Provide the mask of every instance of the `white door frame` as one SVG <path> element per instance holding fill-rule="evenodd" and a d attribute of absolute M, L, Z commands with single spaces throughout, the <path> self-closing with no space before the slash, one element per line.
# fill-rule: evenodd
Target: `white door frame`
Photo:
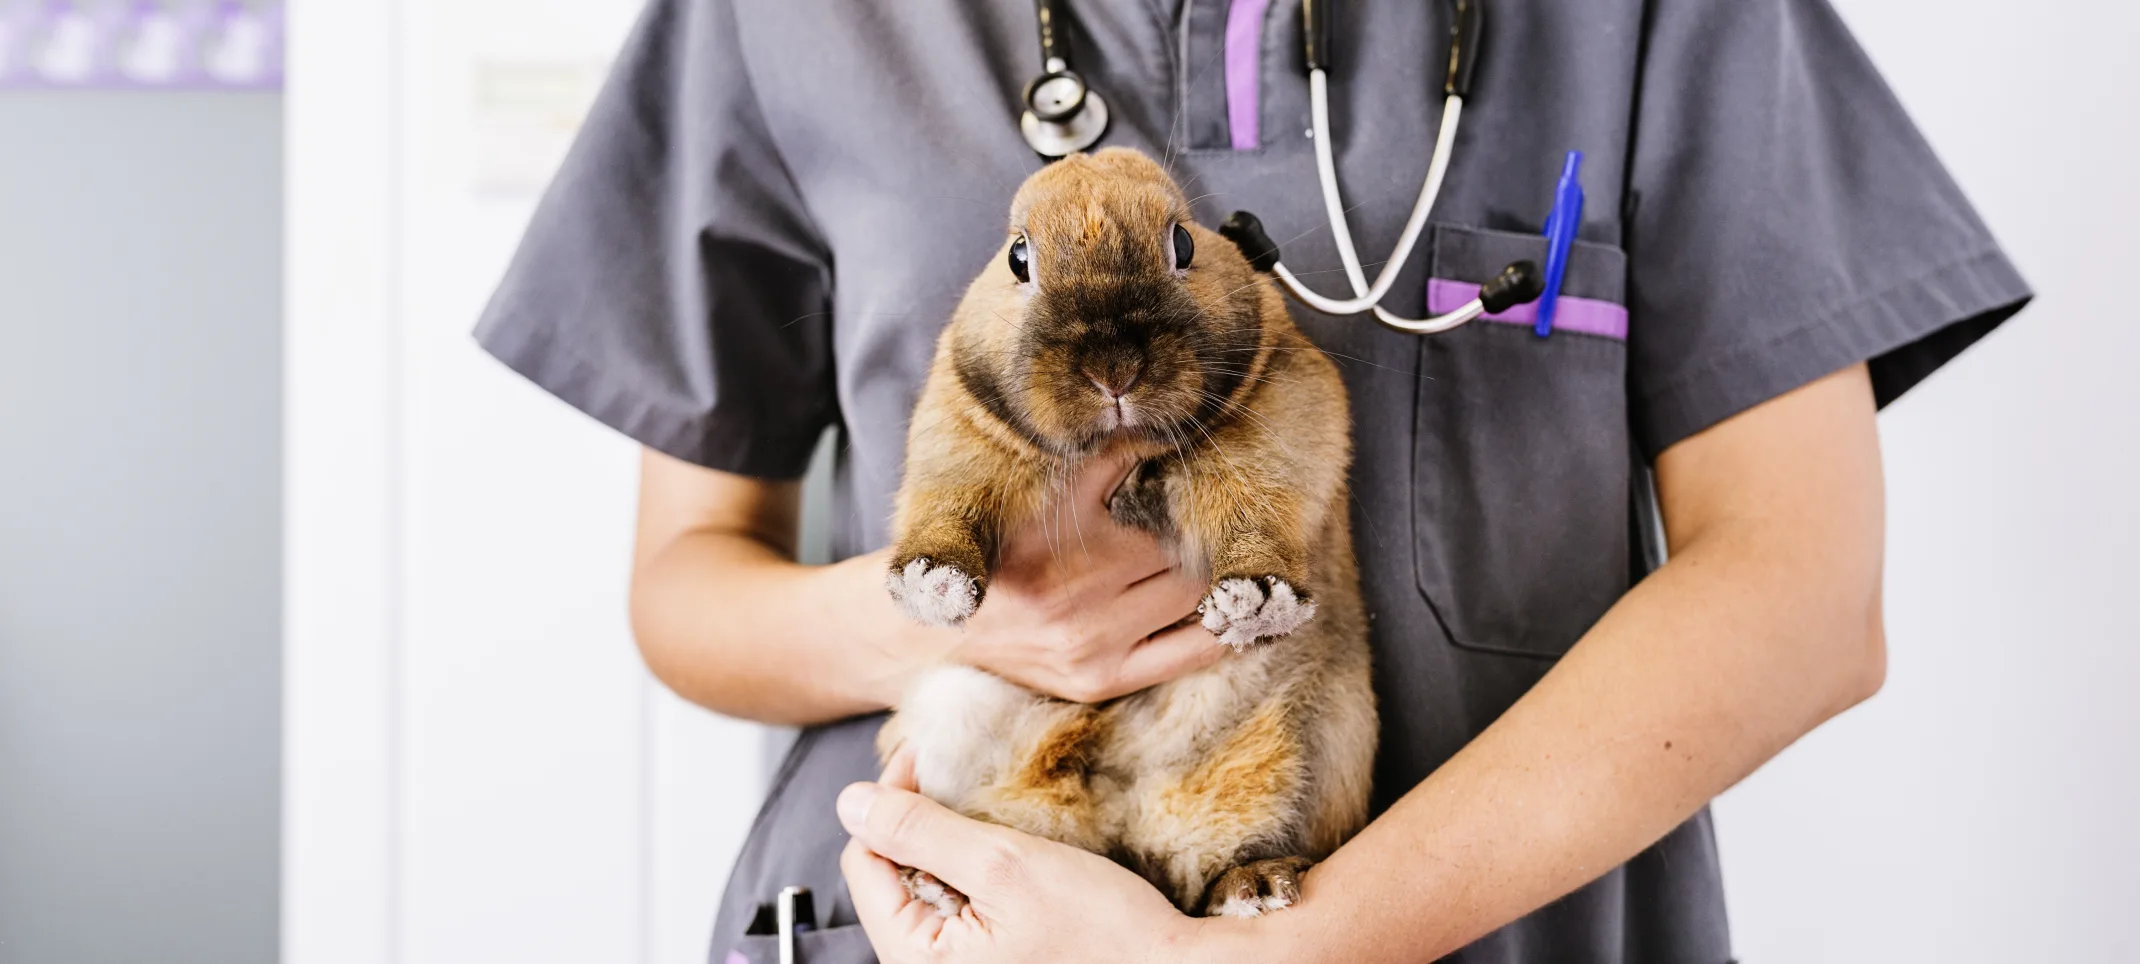
<path fill-rule="evenodd" d="M 760 731 L 689 707 L 648 678 L 630 645 L 623 606 L 633 447 L 481 356 L 468 332 L 534 201 L 532 193 L 499 192 L 497 171 L 522 170 L 522 114 L 483 114 L 478 79 L 520 69 L 600 67 L 640 0 L 323 0 L 291 6 L 287 111 L 283 955 L 284 964 L 423 964 L 477 960 L 703 961 L 716 897 L 760 792 Z"/>
<path fill-rule="evenodd" d="M 398 470 L 396 211 L 398 1 L 294 4 L 289 19 L 286 107 L 284 743 L 282 960 L 294 964 L 372 963 L 397 961 L 398 903 L 392 890 L 398 875 L 396 720 L 400 612 Z"/>

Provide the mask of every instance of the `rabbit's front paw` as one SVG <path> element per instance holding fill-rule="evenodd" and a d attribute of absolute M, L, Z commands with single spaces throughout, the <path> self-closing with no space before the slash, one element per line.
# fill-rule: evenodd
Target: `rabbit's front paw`
<path fill-rule="evenodd" d="M 983 588 L 973 577 L 956 567 L 932 563 L 930 559 L 918 557 L 892 569 L 887 576 L 887 588 L 891 596 L 909 616 L 927 625 L 946 627 L 959 627 L 978 608 Z"/>
<path fill-rule="evenodd" d="M 1219 636 L 1219 641 L 1241 651 L 1261 639 L 1285 636 L 1309 620 L 1316 612 L 1316 604 L 1284 580 L 1275 576 L 1221 579 L 1199 605 L 1203 627 Z"/>

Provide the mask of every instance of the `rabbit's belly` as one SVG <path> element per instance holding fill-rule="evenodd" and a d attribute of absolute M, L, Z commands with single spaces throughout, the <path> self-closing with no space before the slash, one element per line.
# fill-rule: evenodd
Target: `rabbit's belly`
<path fill-rule="evenodd" d="M 1110 839 L 1103 829 L 1101 801 L 1106 781 L 1093 779 L 1088 767 L 1104 729 L 1100 713 L 1092 707 L 1046 698 L 988 673 L 966 667 L 943 667 L 926 672 L 910 690 L 897 715 L 897 738 L 915 749 L 917 783 L 923 794 L 958 812 L 1090 850 L 1104 851 Z"/>
<path fill-rule="evenodd" d="M 916 775 L 922 794 L 962 811 L 977 790 L 990 783 L 1011 766 L 1015 730 L 1024 727 L 1040 698 L 1031 692 L 991 674 L 965 666 L 945 666 L 926 671 L 913 682 L 897 713 L 898 738 L 915 751 Z"/>

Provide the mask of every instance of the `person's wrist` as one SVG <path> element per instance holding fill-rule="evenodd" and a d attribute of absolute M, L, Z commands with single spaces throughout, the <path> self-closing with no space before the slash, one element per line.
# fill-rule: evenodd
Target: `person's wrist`
<path fill-rule="evenodd" d="M 1154 964 L 1250 964 L 1283 959 L 1274 955 L 1270 937 L 1269 917 L 1250 919 L 1219 917 L 1183 918 L 1182 927 L 1162 936 L 1148 959 Z"/>
<path fill-rule="evenodd" d="M 880 707 L 895 706 L 914 677 L 922 670 L 941 661 L 954 643 L 943 630 L 922 626 L 898 611 L 882 587 L 891 550 L 886 549 L 850 558 L 824 568 L 824 575 L 837 582 L 836 591 L 814 597 L 846 601 L 850 607 L 848 635 L 870 658 L 857 679 L 857 697 Z"/>

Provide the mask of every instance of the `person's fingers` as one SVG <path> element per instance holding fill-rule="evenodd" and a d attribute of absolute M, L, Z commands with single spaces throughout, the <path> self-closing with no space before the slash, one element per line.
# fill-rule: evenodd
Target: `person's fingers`
<path fill-rule="evenodd" d="M 1113 520 L 1106 504 L 1136 463 L 1122 456 L 1110 454 L 1095 457 L 1078 468 L 1062 495 L 1051 500 L 1051 507 L 1015 537 L 1030 541 L 1029 548 L 1045 550 L 1059 566 L 1070 556 L 1073 568 L 1098 569 L 1098 564 L 1141 549 L 1149 553 L 1150 538 L 1122 527 Z"/>
<path fill-rule="evenodd" d="M 891 746 L 889 754 L 885 757 L 886 771 L 890 770 L 891 764 L 897 760 L 902 753 L 912 753 L 911 746 L 908 740 L 902 737 Z M 878 782 L 884 782 L 881 775 Z"/>
<path fill-rule="evenodd" d="M 1116 684 L 1107 688 L 1114 691 L 1107 698 L 1129 694 L 1182 676 L 1215 663 L 1226 654 L 1227 648 L 1219 643 L 1215 636 L 1198 624 L 1192 623 L 1159 633 L 1135 647 L 1122 662 Z"/>
<path fill-rule="evenodd" d="M 1169 630 L 1193 612 L 1209 588 L 1204 581 L 1188 574 L 1176 566 L 1128 586 L 1118 598 L 1109 601 L 1097 615 L 1102 618 L 1100 628 L 1108 635 L 1127 640 L 1139 640 Z"/>
<path fill-rule="evenodd" d="M 910 744 L 902 741 L 894 750 L 887 762 L 886 766 L 878 781 L 880 785 L 902 790 L 918 792 L 919 788 L 915 773 L 915 753 Z"/>
<path fill-rule="evenodd" d="M 868 850 L 859 839 L 851 839 L 841 855 L 840 865 L 858 916 L 863 923 L 891 921 L 910 899 L 901 881 L 898 869 L 890 862 Z"/>
<path fill-rule="evenodd" d="M 1069 701 L 1093 703 L 1123 695 L 1208 664 L 1219 656 L 1178 637 L 1152 650 L 1154 638 L 1171 633 L 1182 624 L 1194 625 L 1194 609 L 1204 590 L 1202 581 L 1175 571 L 1152 577 L 1082 611 L 1065 647 L 1052 650 L 1054 658 L 1033 660 L 1022 666 L 995 666 L 996 671 L 1019 684 Z"/>
<path fill-rule="evenodd" d="M 1024 575 L 1041 578 L 1058 590 L 1085 577 L 1100 576 L 1120 586 L 1173 565 L 1172 560 L 1149 534 L 1125 527 L 1114 521 L 1106 506 L 1107 492 L 1094 495 L 1074 491 L 1054 500 L 1051 508 L 1008 531 L 1001 546 L 1002 564 L 997 576 L 1014 580 Z M 1112 475 L 1087 469 L 1081 480 Z"/>
<path fill-rule="evenodd" d="M 840 865 L 858 921 L 875 947 L 888 948 L 906 945 L 918 937 L 925 943 L 933 939 L 940 920 L 931 909 L 912 899 L 901 882 L 898 868 L 888 860 L 871 852 L 857 839 L 851 839 L 841 854 Z"/>
<path fill-rule="evenodd" d="M 1107 501 L 1128 475 L 1137 460 L 1123 453 L 1110 452 L 1088 460 L 1077 469 L 1071 484 L 1071 492 L 1075 507 L 1082 513 L 1095 508 L 1103 509 Z"/>
<path fill-rule="evenodd" d="M 1108 524 L 1116 529 L 1109 543 L 1107 555 L 1100 561 L 1104 576 L 1116 586 L 1131 588 L 1166 577 L 1180 569 L 1177 557 L 1147 532 L 1118 526 L 1110 520 Z"/>
<path fill-rule="evenodd" d="M 884 858 L 904 866 L 924 869 L 972 897 L 1016 877 L 1022 864 L 1020 833 L 963 817 L 914 792 L 868 783 L 855 783 L 842 790 L 835 808 L 844 827 L 865 847 Z"/>

